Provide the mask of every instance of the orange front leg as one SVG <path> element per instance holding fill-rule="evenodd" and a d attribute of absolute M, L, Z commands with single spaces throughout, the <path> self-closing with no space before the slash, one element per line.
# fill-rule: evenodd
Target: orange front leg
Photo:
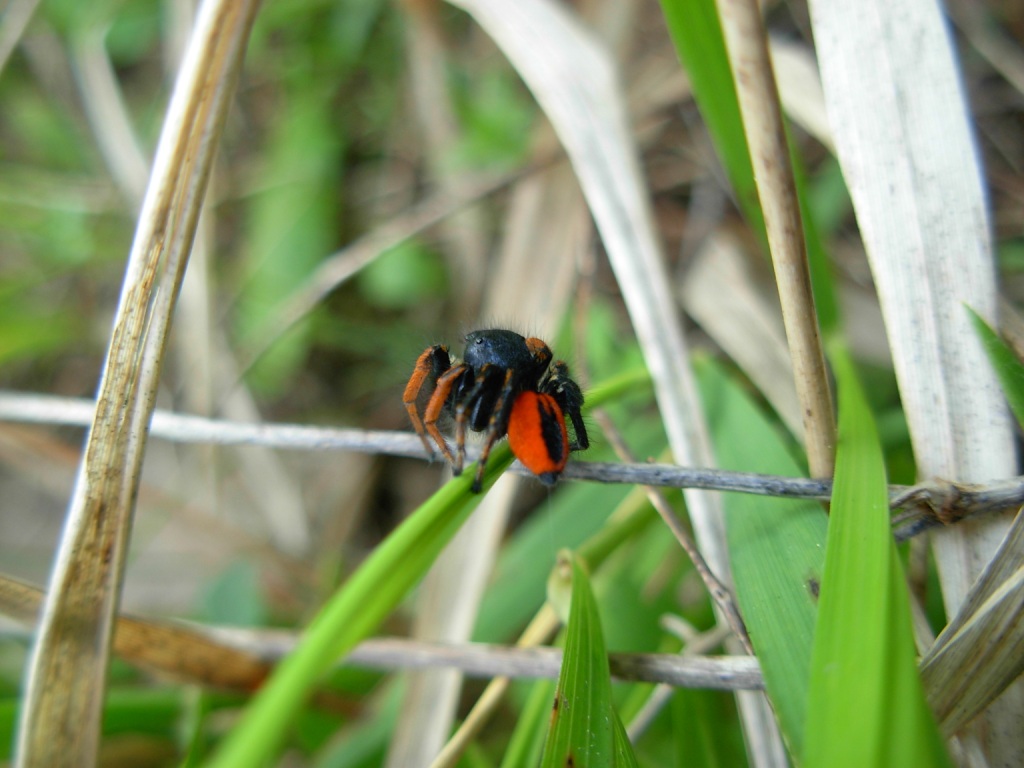
<path fill-rule="evenodd" d="M 461 474 L 461 461 L 458 462 L 448 446 L 447 442 L 436 425 L 441 415 L 444 406 L 454 387 L 469 368 L 464 364 L 459 364 L 449 369 L 438 378 L 436 387 L 428 402 L 424 412 L 424 426 L 427 432 L 434 440 L 448 461 L 452 464 L 456 475 Z"/>
<path fill-rule="evenodd" d="M 427 432 L 423 421 L 420 416 L 417 404 L 422 390 L 427 381 L 432 378 L 436 380 L 439 375 L 449 368 L 450 364 L 447 346 L 436 345 L 424 351 L 417 360 L 412 374 L 404 390 L 403 401 L 413 427 L 423 444 L 428 456 L 433 457 L 433 448 L 427 438 Z"/>

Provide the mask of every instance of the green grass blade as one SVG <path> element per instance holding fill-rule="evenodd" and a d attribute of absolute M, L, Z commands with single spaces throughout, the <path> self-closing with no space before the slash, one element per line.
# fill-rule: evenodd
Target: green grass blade
<path fill-rule="evenodd" d="M 617 716 L 612 706 L 610 671 L 596 602 L 581 560 L 569 552 L 560 555 L 552 587 L 556 604 L 571 572 L 571 595 L 562 666 L 556 691 L 550 729 L 545 745 L 541 764 L 543 768 L 561 768 L 571 765 L 599 768 L 603 766 L 636 765 L 628 740 L 623 744 L 624 734 L 615 735 Z"/>
<path fill-rule="evenodd" d="M 825 564 L 813 653 L 804 766 L 808 768 L 849 766 L 859 768 L 896 765 L 931 766 L 950 764 L 933 718 L 926 704 L 916 664 L 907 592 L 890 529 L 885 467 L 874 421 L 846 350 L 834 344 L 832 358 L 839 387 L 839 440 Z"/>
<path fill-rule="evenodd" d="M 614 760 L 613 764 L 621 768 L 638 768 L 638 761 L 627 732 L 617 712 L 612 710 L 612 720 Z"/>
<path fill-rule="evenodd" d="M 1001 384 L 1011 409 L 1019 425 L 1024 426 L 1024 366 L 1007 344 L 992 327 L 972 309 L 968 307 L 968 312 Z"/>
<path fill-rule="evenodd" d="M 324 607 L 308 628 L 301 645 L 279 665 L 211 761 L 216 768 L 245 768 L 262 764 L 279 749 L 287 729 L 313 687 L 331 665 L 373 631 L 426 572 L 448 542 L 479 503 L 481 496 L 468 492 L 475 472 L 469 466 L 461 476 L 448 483 L 394 531 L 368 558 Z M 486 489 L 511 462 L 511 451 L 504 445 L 493 451 L 485 477 Z"/>
<path fill-rule="evenodd" d="M 517 719 L 515 728 L 503 755 L 499 768 L 532 768 L 539 763 L 544 741 L 545 729 L 549 716 L 555 688 L 553 680 L 538 680 L 533 685 L 525 703 Z"/>
<path fill-rule="evenodd" d="M 737 204 L 756 233 L 766 242 L 765 228 L 738 101 L 714 0 L 662 0 L 662 7 L 672 39 L 691 83 L 694 96 L 737 200 Z"/>
<path fill-rule="evenodd" d="M 719 691 L 677 688 L 673 694 L 670 709 L 672 725 L 671 731 L 674 749 L 675 764 L 689 768 L 727 768 L 734 765 L 742 765 L 742 740 L 738 726 L 723 727 L 723 702 L 727 698 Z M 730 711 L 731 718 L 735 719 L 735 714 Z"/>
<path fill-rule="evenodd" d="M 777 716 L 785 741 L 793 754 L 801 755 L 804 738 L 811 651 L 816 613 L 816 595 L 822 572 L 828 518 L 819 503 L 735 494 L 723 495 L 729 549 L 737 599 L 762 668 L 767 692 Z M 720 467 L 788 476 L 802 476 L 804 472 L 788 452 L 789 447 L 776 429 L 737 384 L 716 367 L 704 361 L 698 369 L 702 395 Z"/>

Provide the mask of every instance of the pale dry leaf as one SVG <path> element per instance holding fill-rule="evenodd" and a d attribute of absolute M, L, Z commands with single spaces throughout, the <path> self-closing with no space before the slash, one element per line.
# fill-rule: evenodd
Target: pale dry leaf
<path fill-rule="evenodd" d="M 814 1 L 811 5 L 813 31 L 828 111 L 838 156 L 850 193 L 880 299 L 899 386 L 920 475 L 964 482 L 985 482 L 1015 474 L 1015 460 L 1010 423 L 1000 389 L 963 307 L 967 304 L 991 322 L 996 312 L 995 274 L 983 182 L 957 66 L 940 6 L 929 0 L 871 0 L 855 4 Z M 1008 529 L 1008 514 L 957 526 L 936 535 L 935 548 L 948 615 L 955 615 Z M 1024 747 L 1024 699 L 1019 684 L 982 726 L 982 739 L 991 761 L 1009 765 Z"/>
<path fill-rule="evenodd" d="M 961 610 L 946 627 L 921 662 L 922 679 L 931 705 L 945 732 L 953 733 L 969 722 L 1024 671 L 1024 516 L 1019 514 L 998 553 L 969 594 Z"/>

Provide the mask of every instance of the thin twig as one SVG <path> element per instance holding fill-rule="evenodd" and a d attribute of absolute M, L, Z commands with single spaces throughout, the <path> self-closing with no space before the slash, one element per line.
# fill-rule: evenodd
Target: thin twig
<path fill-rule="evenodd" d="M 421 441 L 414 433 L 282 424 L 250 424 L 156 411 L 152 420 L 151 436 L 180 443 L 259 446 L 295 450 L 339 450 L 422 459 L 427 459 Z M 619 484 L 633 484 L 742 493 L 781 498 L 827 501 L 831 499 L 832 481 L 652 463 L 628 464 L 572 461 L 561 474 L 564 479 Z M 929 481 L 914 486 L 896 485 L 889 486 L 890 507 L 906 510 L 894 519 L 896 540 L 903 541 L 928 529 L 1024 505 L 1024 475 L 982 485 Z M 91 422 L 94 405 L 92 400 L 0 391 L 0 421 L 87 427 Z M 531 473 L 516 461 L 509 470 L 524 476 Z M 475 459 L 474 452 L 468 451 L 468 459 Z"/>
<path fill-rule="evenodd" d="M 502 676 L 513 678 L 558 678 L 562 660 L 562 649 L 543 646 L 527 648 L 470 643 L 449 645 L 396 639 L 378 639 L 362 643 L 346 658 L 345 663 L 350 665 L 384 670 L 441 667 L 458 669 L 468 676 L 487 679 Z M 640 682 L 654 682 L 679 687 L 726 690 L 763 688 L 759 664 L 755 658 L 742 656 L 689 656 L 674 654 L 609 653 L 610 672 L 616 679 Z"/>
<path fill-rule="evenodd" d="M 449 643 L 429 642 L 397 637 L 381 637 L 365 640 L 339 661 L 338 666 L 386 671 L 433 669 L 454 669 L 474 679 L 557 679 L 562 665 L 562 649 L 548 646 L 523 647 L 481 643 Z M 674 688 L 725 690 L 758 690 L 765 686 L 757 658 L 743 656 L 655 653 L 608 653 L 611 676 L 622 681 L 653 683 Z M 181 678 L 182 670 L 175 666 L 163 667 L 153 661 L 175 661 L 175 651 L 188 655 L 191 646 L 181 642 L 215 642 L 226 652 L 238 651 L 244 662 L 253 666 L 257 659 L 270 664 L 280 661 L 295 650 L 301 633 L 282 630 L 249 630 L 232 627 L 169 622 L 148 623 L 140 619 L 126 619 L 151 630 L 147 637 L 156 645 L 172 643 L 151 659 L 127 659 L 148 669 L 176 679 Z M 239 690 L 248 690 L 260 680 L 248 678 L 228 679 L 214 668 L 213 686 L 240 686 Z M 210 685 L 210 679 L 188 678 L 187 682 Z"/>

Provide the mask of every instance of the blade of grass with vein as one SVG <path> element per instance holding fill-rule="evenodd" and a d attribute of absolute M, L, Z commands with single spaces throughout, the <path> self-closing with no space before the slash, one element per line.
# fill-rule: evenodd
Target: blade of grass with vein
<path fill-rule="evenodd" d="M 610 671 L 597 606 L 581 559 L 563 550 L 552 578 L 553 592 L 562 593 L 571 577 L 571 597 L 562 666 L 556 690 L 549 734 L 545 744 L 541 764 L 542 768 L 563 768 L 570 765 L 591 767 L 637 765 L 635 757 L 612 705 Z M 553 594 L 551 599 L 557 603 L 565 595 Z"/>
<path fill-rule="evenodd" d="M 730 555 L 737 598 L 763 671 L 766 690 L 791 753 L 802 754 L 817 592 L 821 577 L 827 524 L 826 516 L 819 503 L 727 493 L 724 500 Z M 759 411 L 745 393 L 716 366 L 706 362 L 698 368 L 705 405 L 721 467 L 798 477 L 804 472 L 789 454 L 789 447 L 763 413 Z"/>
<path fill-rule="evenodd" d="M 896 765 L 941 766 L 950 764 L 923 691 L 917 669 L 907 590 L 891 533 L 884 461 L 874 422 L 848 354 L 837 343 L 832 349 L 840 396 L 840 431 L 825 564 L 812 661 L 804 765 L 808 768 L 849 766 L 859 768 Z"/>

